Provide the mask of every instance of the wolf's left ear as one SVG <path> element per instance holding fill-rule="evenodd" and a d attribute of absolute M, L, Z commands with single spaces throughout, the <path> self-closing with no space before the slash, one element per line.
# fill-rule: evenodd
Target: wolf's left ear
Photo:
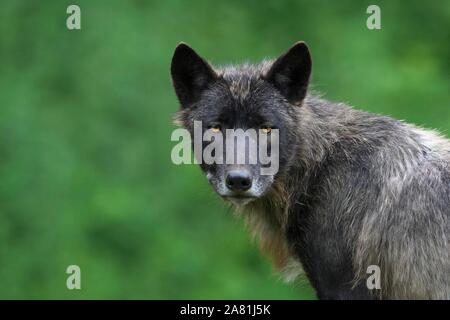
<path fill-rule="evenodd" d="M 174 88 L 182 107 L 186 107 L 197 100 L 204 89 L 217 78 L 216 74 L 210 65 L 190 47 L 184 43 L 180 43 L 176 48 L 172 59 L 171 68 L 171 75 Z"/>
<path fill-rule="evenodd" d="M 266 76 L 266 80 L 273 84 L 286 98 L 290 102 L 295 104 L 302 101 L 306 94 L 311 72 L 311 65 L 312 65 L 310 53 L 307 45 L 303 42 L 297 42 L 284 54 L 275 61 Z"/>

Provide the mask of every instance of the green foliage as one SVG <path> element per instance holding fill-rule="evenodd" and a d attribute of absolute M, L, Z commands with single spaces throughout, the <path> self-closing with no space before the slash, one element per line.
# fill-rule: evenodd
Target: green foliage
<path fill-rule="evenodd" d="M 313 88 L 331 99 L 345 101 L 360 108 L 389 115 L 448 133 L 450 126 L 449 91 L 449 71 L 450 7 L 448 1 L 380 1 L 382 24 L 381 31 L 367 30 L 366 25 L 368 1 L 180 1 L 16 1 L 2 0 L 0 9 L 0 298 L 224 298 L 295 298 L 315 298 L 306 280 L 295 286 L 282 284 L 268 262 L 251 242 L 240 221 L 233 219 L 210 189 L 197 166 L 174 166 L 170 160 L 172 123 L 171 116 L 179 108 L 170 83 L 169 66 L 172 53 L 177 42 L 186 41 L 214 63 L 253 61 L 276 56 L 298 40 L 307 40 L 313 55 Z M 66 27 L 66 7 L 74 2 L 82 8 L 82 30 L 69 32 Z M 82 291 L 69 291 L 66 287 L 66 267 L 72 264 L 80 265 L 82 272 Z"/>

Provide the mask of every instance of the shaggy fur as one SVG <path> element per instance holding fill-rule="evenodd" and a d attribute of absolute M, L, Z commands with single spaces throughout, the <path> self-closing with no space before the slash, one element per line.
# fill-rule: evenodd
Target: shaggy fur
<path fill-rule="evenodd" d="M 321 299 L 450 299 L 450 141 L 433 131 L 424 129 L 387 117 L 353 109 L 341 103 L 333 103 L 306 93 L 311 68 L 309 52 L 303 43 L 295 45 L 285 54 L 275 61 L 266 61 L 257 65 L 229 66 L 215 70 L 184 43 L 178 47 L 172 62 L 172 75 L 174 86 L 182 106 L 176 117 L 178 123 L 191 130 L 193 120 L 219 120 L 230 127 L 253 127 L 259 125 L 252 122 L 256 115 L 275 124 L 280 130 L 280 170 L 275 176 L 261 182 L 267 189 L 262 196 L 244 206 L 238 205 L 253 235 L 260 243 L 262 250 L 270 254 L 276 267 L 287 272 L 287 280 L 293 280 L 299 274 L 301 265 Z M 369 290 L 366 285 L 366 270 L 372 264 L 381 268 L 381 290 Z M 216 191 L 227 168 L 202 166 Z M 232 116 L 223 121 L 223 114 Z"/>

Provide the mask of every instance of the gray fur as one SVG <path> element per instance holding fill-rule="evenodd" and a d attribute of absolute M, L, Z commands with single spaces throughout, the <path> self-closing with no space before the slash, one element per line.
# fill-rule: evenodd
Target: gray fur
<path fill-rule="evenodd" d="M 299 168 L 304 179 L 327 158 L 327 176 L 322 185 L 319 195 L 325 203 L 317 205 L 314 218 L 330 224 L 330 214 L 334 215 L 332 223 L 343 226 L 349 247 L 353 248 L 357 278 L 365 278 L 365 271 L 369 265 L 379 265 L 382 271 L 381 298 L 427 298 L 450 299 L 450 142 L 435 132 L 418 128 L 408 124 L 385 117 L 356 110 L 342 104 L 335 104 L 309 95 L 302 108 L 298 109 L 300 122 L 300 135 L 304 137 L 299 157 L 301 161 Z M 354 165 L 365 168 L 363 172 L 354 171 Z"/>

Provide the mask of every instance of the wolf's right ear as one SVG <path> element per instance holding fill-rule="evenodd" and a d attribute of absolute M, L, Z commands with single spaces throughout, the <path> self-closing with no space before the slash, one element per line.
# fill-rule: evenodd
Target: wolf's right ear
<path fill-rule="evenodd" d="M 310 53 L 307 45 L 303 42 L 297 42 L 284 54 L 277 59 L 273 64 L 266 76 L 266 80 L 273 84 L 289 102 L 294 104 L 302 101 L 306 94 L 311 72 L 311 65 L 312 65 Z"/>
<path fill-rule="evenodd" d="M 171 64 L 171 75 L 174 88 L 182 107 L 186 107 L 197 100 L 204 89 L 218 77 L 208 62 L 201 57 L 190 47 L 184 43 L 180 43 L 175 49 Z"/>

